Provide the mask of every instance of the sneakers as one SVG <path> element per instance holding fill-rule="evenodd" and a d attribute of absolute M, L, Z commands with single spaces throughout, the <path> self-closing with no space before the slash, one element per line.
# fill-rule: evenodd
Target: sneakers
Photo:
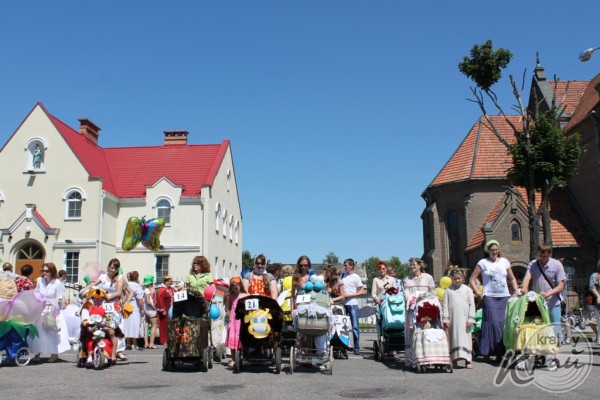
<path fill-rule="evenodd" d="M 360 355 L 360 351 L 358 350 L 354 350 L 354 355 Z"/>

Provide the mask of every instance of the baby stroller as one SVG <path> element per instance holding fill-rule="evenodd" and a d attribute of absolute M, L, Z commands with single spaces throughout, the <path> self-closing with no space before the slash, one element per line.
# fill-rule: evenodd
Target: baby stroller
<path fill-rule="evenodd" d="M 412 323 L 415 327 L 412 340 L 412 353 L 408 360 L 411 366 L 419 372 L 423 373 L 427 371 L 427 367 L 434 367 L 437 369 L 443 369 L 449 373 L 453 372 L 452 365 L 449 353 L 449 346 L 447 338 L 441 324 L 441 316 L 439 299 L 435 292 L 428 292 L 418 296 L 416 300 Z"/>
<path fill-rule="evenodd" d="M 550 321 L 544 297 L 534 292 L 530 292 L 517 298 L 513 297 L 509 300 L 506 310 L 503 342 L 507 350 L 512 350 L 514 354 L 519 354 L 514 365 L 519 370 L 531 369 L 535 366 L 541 367 L 545 365 L 551 372 L 559 367 L 559 361 L 556 357 L 558 341 L 553 326 Z"/>
<path fill-rule="evenodd" d="M 333 316 L 334 329 L 331 330 L 329 336 L 329 342 L 333 349 L 333 355 L 335 359 L 343 358 L 348 359 L 348 355 L 347 350 L 350 349 L 350 336 L 352 332 L 352 327 L 351 318 L 346 314 L 345 309 L 342 305 L 333 305 L 331 308 Z"/>
<path fill-rule="evenodd" d="M 250 365 L 275 366 L 275 373 L 281 373 L 282 350 L 280 346 L 280 335 L 283 323 L 283 312 L 277 301 L 269 297 L 257 295 L 251 295 L 239 300 L 235 310 L 235 318 L 240 319 L 240 337 L 241 349 L 235 352 L 235 363 L 234 370 L 237 374 L 245 367 Z"/>
<path fill-rule="evenodd" d="M 211 325 L 208 316 L 208 308 L 205 299 L 198 291 L 189 290 L 178 292 L 173 304 L 172 315 L 168 325 L 167 344 L 163 354 L 163 371 L 169 371 L 174 370 L 179 366 L 186 364 L 201 366 L 205 372 L 213 367 L 213 352 L 210 346 L 210 337 Z"/>
<path fill-rule="evenodd" d="M 283 323 L 280 338 L 280 347 L 285 354 L 285 356 L 289 356 L 289 351 L 294 345 L 296 341 L 296 332 L 293 325 L 292 318 L 291 289 L 292 281 L 292 277 L 290 276 L 283 279 L 282 283 L 283 289 L 277 300 L 278 304 L 280 305 L 283 312 Z"/>
<path fill-rule="evenodd" d="M 6 350 L 5 359 L 0 358 L 0 364 L 11 364 L 19 366 L 24 366 L 28 365 L 32 357 L 31 352 L 28 347 L 27 342 L 28 337 L 34 337 L 38 336 L 38 330 L 34 323 L 39 319 L 45 307 L 45 300 L 39 297 L 31 291 L 25 291 L 14 294 L 10 293 L 11 298 L 4 297 L 0 298 L 0 350 Z"/>
<path fill-rule="evenodd" d="M 479 355 L 479 347 L 481 335 L 482 315 L 483 309 L 477 309 L 475 316 L 475 323 L 471 326 L 472 344 L 472 352 L 473 356 Z"/>
<path fill-rule="evenodd" d="M 374 360 L 383 361 L 387 352 L 404 350 L 405 320 L 405 304 L 403 294 L 398 294 L 397 289 L 392 287 L 386 291 L 382 298 L 377 314 L 377 340 L 373 342 Z"/>
<path fill-rule="evenodd" d="M 297 365 L 309 365 L 315 367 L 319 367 L 321 371 L 330 375 L 332 374 L 333 360 L 333 348 L 328 340 L 328 335 L 333 327 L 333 315 L 330 306 L 328 292 L 313 293 L 301 294 L 296 297 L 296 309 L 293 313 L 294 326 L 298 335 L 294 346 L 290 351 L 290 372 L 293 373 Z M 322 346 L 324 342 L 324 348 L 318 348 L 318 340 Z"/>

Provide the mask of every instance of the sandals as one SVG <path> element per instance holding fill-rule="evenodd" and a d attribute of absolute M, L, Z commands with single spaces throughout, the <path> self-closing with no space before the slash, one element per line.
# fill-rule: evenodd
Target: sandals
<path fill-rule="evenodd" d="M 148 345 L 143 347 L 146 349 L 158 349 L 158 347 L 153 345 Z"/>
<path fill-rule="evenodd" d="M 229 362 L 226 368 L 230 370 L 234 370 L 235 366 L 235 362 L 234 361 L 230 361 L 232 362 Z"/>
<path fill-rule="evenodd" d="M 465 367 L 467 369 L 472 369 L 474 368 L 472 364 L 473 363 L 467 363 Z"/>
<path fill-rule="evenodd" d="M 116 360 L 122 361 L 126 361 L 129 359 L 126 357 L 121 353 L 117 353 L 116 358 Z"/>

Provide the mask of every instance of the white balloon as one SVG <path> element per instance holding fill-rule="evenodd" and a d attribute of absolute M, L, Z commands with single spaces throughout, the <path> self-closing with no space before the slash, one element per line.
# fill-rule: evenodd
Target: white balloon
<path fill-rule="evenodd" d="M 311 275 L 310 278 L 310 282 L 314 283 L 317 282 L 317 276 L 315 275 Z"/>

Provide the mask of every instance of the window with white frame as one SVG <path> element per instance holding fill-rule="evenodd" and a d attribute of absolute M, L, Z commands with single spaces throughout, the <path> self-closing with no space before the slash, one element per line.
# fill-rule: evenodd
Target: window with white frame
<path fill-rule="evenodd" d="M 158 283 L 162 283 L 163 281 L 164 276 L 168 275 L 169 265 L 169 256 L 167 255 L 156 255 L 155 274 L 156 278 L 155 282 Z"/>
<path fill-rule="evenodd" d="M 77 190 L 71 190 L 66 197 L 66 219 L 81 219 L 82 213 L 83 196 L 81 192 Z"/>
<path fill-rule="evenodd" d="M 233 232 L 234 228 L 233 223 L 233 215 L 230 215 L 229 220 L 229 240 L 232 241 L 233 239 Z"/>
<path fill-rule="evenodd" d="M 168 199 L 162 198 L 156 202 L 157 217 L 161 217 L 165 220 L 165 225 L 170 225 L 170 220 L 172 205 L 171 203 Z"/>
<path fill-rule="evenodd" d="M 230 185 L 231 175 L 231 171 L 229 168 L 226 173 L 226 181 L 227 191 L 230 191 Z"/>
<path fill-rule="evenodd" d="M 64 262 L 65 270 L 67 274 L 66 279 L 67 282 L 78 282 L 79 270 L 80 255 L 79 251 L 70 251 L 65 253 L 65 257 Z"/>
<path fill-rule="evenodd" d="M 227 228 L 228 212 L 226 209 L 223 214 L 223 222 L 222 220 L 223 226 L 222 224 L 223 232 L 223 237 L 227 238 Z"/>
<path fill-rule="evenodd" d="M 240 225 L 239 220 L 236 220 L 235 229 L 235 243 L 237 246 L 238 242 L 239 228 Z"/>
<path fill-rule="evenodd" d="M 221 220 L 220 222 L 221 216 L 221 208 L 220 203 L 217 203 L 215 207 L 215 219 L 216 223 L 215 228 L 217 233 L 219 232 L 220 228 Z"/>

